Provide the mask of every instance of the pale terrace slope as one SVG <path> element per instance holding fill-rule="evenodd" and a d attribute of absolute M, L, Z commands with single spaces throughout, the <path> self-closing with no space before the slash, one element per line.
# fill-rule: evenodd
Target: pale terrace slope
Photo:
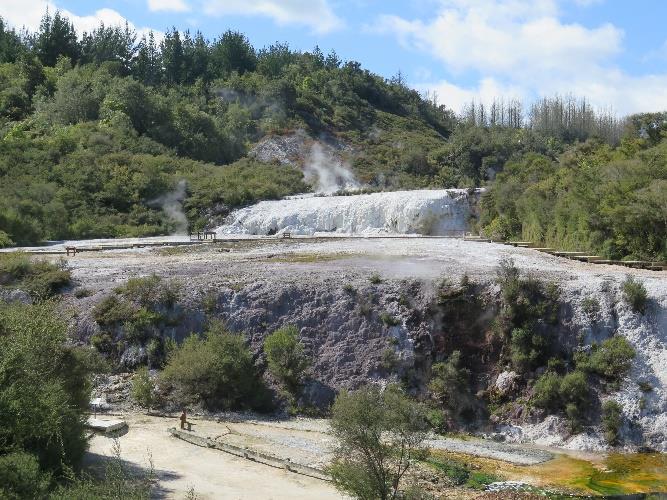
<path fill-rule="evenodd" d="M 296 197 L 275 201 L 265 201 L 236 211 L 229 216 L 226 224 L 217 229 L 218 235 L 240 234 L 263 235 L 287 231 L 297 234 L 312 235 L 318 233 L 371 234 L 393 233 L 398 234 L 449 235 L 467 230 L 472 207 L 479 193 L 468 194 L 468 191 L 451 189 L 385 192 L 350 196 L 318 196 Z"/>

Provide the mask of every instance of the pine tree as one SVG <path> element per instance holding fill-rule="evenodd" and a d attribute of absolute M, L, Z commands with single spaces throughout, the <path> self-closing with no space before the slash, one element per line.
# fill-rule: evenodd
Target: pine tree
<path fill-rule="evenodd" d="M 40 23 L 40 27 L 35 42 L 35 52 L 44 66 L 54 66 L 61 55 L 69 58 L 74 62 L 78 61 L 80 54 L 80 47 L 74 27 L 68 18 L 63 16 L 57 10 L 52 18 L 47 10 Z"/>

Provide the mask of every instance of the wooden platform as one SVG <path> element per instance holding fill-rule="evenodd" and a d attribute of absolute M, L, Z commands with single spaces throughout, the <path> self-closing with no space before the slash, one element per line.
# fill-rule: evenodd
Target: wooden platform
<path fill-rule="evenodd" d="M 500 243 L 513 246 L 519 248 L 525 248 L 572 260 L 594 264 L 601 264 L 614 265 L 654 271 L 667 271 L 667 262 L 657 261 L 648 261 L 630 260 L 626 261 L 605 259 L 604 257 L 596 255 L 591 255 L 587 252 L 559 250 L 549 247 L 540 247 L 529 241 L 496 241 Z M 491 242 L 493 240 L 477 235 L 468 234 L 463 237 L 463 241 Z"/>
<path fill-rule="evenodd" d="M 89 417 L 85 425 L 86 427 L 95 431 L 106 434 L 112 433 L 123 430 L 127 427 L 127 423 L 123 420 L 117 419 L 99 418 Z"/>

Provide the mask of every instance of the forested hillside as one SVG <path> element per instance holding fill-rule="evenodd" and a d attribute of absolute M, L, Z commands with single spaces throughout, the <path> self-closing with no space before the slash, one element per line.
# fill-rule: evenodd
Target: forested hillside
<path fill-rule="evenodd" d="M 492 186 L 483 208 L 482 229 L 504 237 L 522 237 L 603 251 L 616 257 L 665 255 L 665 115 L 642 115 L 625 122 L 596 112 L 583 100 L 549 98 L 525 110 L 517 101 L 470 107 L 462 117 L 406 86 L 400 73 L 389 81 L 364 69 L 355 61 L 342 62 L 334 52 L 324 55 L 317 47 L 309 52 L 294 51 L 281 42 L 257 50 L 243 34 L 229 30 L 213 40 L 172 28 L 158 44 L 152 35 L 140 38 L 129 28 L 101 26 L 91 33 L 77 34 L 68 19 L 58 13 L 45 15 L 37 33 L 19 32 L 0 22 L 0 247 L 52 239 L 151 235 L 172 232 L 178 223 L 163 208 L 168 200 L 182 201 L 190 229 L 203 227 L 212 216 L 221 216 L 237 206 L 308 190 L 299 168 L 262 163 L 246 155 L 252 145 L 263 137 L 303 130 L 313 138 L 332 137 L 348 146 L 351 168 L 361 183 L 375 189 Z"/>

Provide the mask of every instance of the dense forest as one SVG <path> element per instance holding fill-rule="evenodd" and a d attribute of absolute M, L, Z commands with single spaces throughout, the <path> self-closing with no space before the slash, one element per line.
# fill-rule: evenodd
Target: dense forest
<path fill-rule="evenodd" d="M 66 16 L 46 13 L 37 32 L 18 31 L 0 22 L 0 246 L 35 243 L 51 239 L 156 235 L 173 231 L 177 223 L 163 209 L 164 199 L 176 196 L 183 204 L 190 228 L 202 228 L 213 215 L 219 216 L 238 206 L 308 190 L 299 168 L 262 163 L 248 156 L 249 148 L 263 137 L 304 130 L 312 137 L 331 137 L 351 147 L 350 164 L 359 181 L 373 189 L 397 189 L 489 186 L 478 229 L 498 237 L 520 237 L 551 244 L 600 252 L 612 257 L 666 258 L 667 210 L 667 113 L 645 114 L 619 120 L 612 113 L 595 111 L 584 99 L 553 97 L 526 107 L 516 101 L 499 101 L 488 107 L 473 103 L 459 116 L 429 96 L 409 88 L 401 74 L 387 80 L 331 53 L 295 51 L 281 42 L 257 50 L 243 34 L 229 30 L 211 41 L 199 34 L 169 29 L 159 43 L 153 34 L 139 38 L 129 27 L 101 26 L 89 33 L 78 34 Z"/>

